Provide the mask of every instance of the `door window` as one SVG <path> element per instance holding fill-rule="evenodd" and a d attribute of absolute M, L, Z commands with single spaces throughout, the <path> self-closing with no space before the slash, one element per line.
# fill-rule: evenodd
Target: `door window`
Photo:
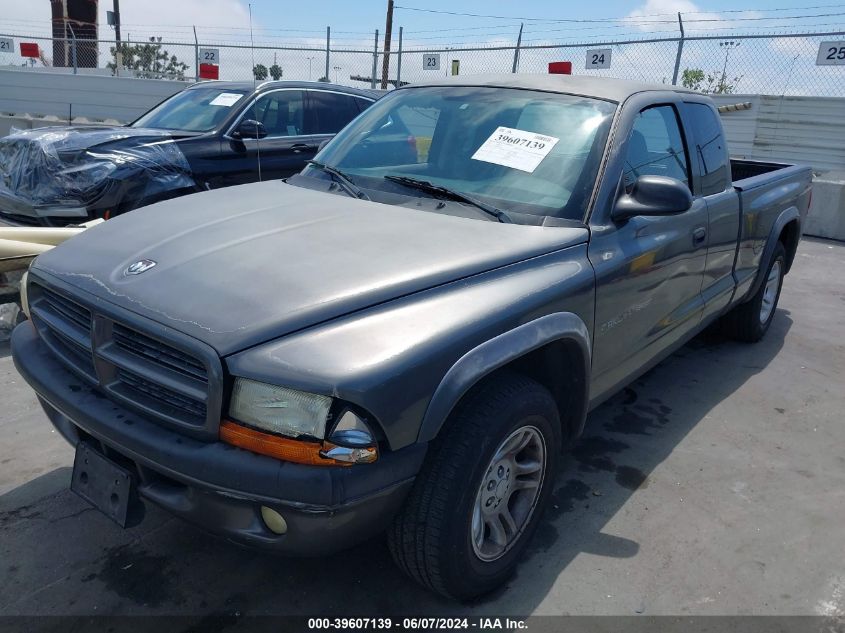
<path fill-rule="evenodd" d="M 242 120 L 251 119 L 261 122 L 267 130 L 267 137 L 297 136 L 304 134 L 304 95 L 302 90 L 279 90 L 260 96 L 244 113 Z"/>
<path fill-rule="evenodd" d="M 639 176 L 648 175 L 657 175 L 675 178 L 689 185 L 689 161 L 674 107 L 668 105 L 649 108 L 640 112 L 634 122 L 626 157 L 623 174 L 626 188 L 630 189 Z"/>
<path fill-rule="evenodd" d="M 701 177 L 700 194 L 704 196 L 723 192 L 727 188 L 729 171 L 729 160 L 721 124 L 712 108 L 704 104 L 688 103 L 689 122 L 695 145 L 694 150 L 697 154 L 701 165 Z"/>
<path fill-rule="evenodd" d="M 309 94 L 309 110 L 306 125 L 306 134 L 335 134 L 354 118 L 358 115 L 360 111 L 354 97 L 344 94 L 313 90 Z"/>

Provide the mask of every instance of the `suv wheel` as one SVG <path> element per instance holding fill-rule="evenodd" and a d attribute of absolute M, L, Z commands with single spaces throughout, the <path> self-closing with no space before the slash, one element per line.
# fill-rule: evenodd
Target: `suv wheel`
<path fill-rule="evenodd" d="M 785 249 L 782 243 L 778 242 L 766 269 L 766 275 L 762 285 L 751 299 L 736 307 L 724 317 L 723 323 L 728 334 L 741 341 L 748 342 L 756 342 L 762 339 L 772 322 L 781 291 L 785 268 Z"/>
<path fill-rule="evenodd" d="M 502 584 L 513 572 L 540 519 L 552 489 L 561 442 L 560 424 L 556 403 L 546 388 L 530 378 L 502 372 L 473 389 L 454 412 L 435 441 L 402 511 L 396 518 L 388 534 L 388 542 L 394 560 L 407 575 L 428 588 L 448 597 L 467 599 L 483 594 Z"/>

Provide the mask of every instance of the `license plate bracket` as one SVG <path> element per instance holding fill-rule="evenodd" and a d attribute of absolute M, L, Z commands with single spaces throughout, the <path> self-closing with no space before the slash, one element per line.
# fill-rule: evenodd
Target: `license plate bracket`
<path fill-rule="evenodd" d="M 77 446 L 70 489 L 91 504 L 122 527 L 126 527 L 130 504 L 134 496 L 134 479 L 130 472 L 108 459 L 84 442 L 80 442 Z"/>

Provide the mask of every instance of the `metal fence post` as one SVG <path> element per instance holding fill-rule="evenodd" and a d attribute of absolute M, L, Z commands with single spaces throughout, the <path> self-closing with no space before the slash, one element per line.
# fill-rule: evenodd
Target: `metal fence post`
<path fill-rule="evenodd" d="M 73 73 L 77 74 L 78 70 L 77 61 L 77 50 L 75 33 L 73 27 L 68 22 L 67 24 L 71 33 L 71 56 L 73 69 Z"/>
<path fill-rule="evenodd" d="M 397 76 L 395 88 L 399 88 L 401 85 L 401 73 L 402 51 L 403 27 L 399 26 L 399 35 L 397 57 Z"/>
<path fill-rule="evenodd" d="M 199 50 L 197 32 L 194 24 L 193 29 L 195 44 L 195 82 L 199 82 Z"/>
<path fill-rule="evenodd" d="M 514 51 L 513 63 L 512 68 L 512 73 L 516 73 L 518 69 L 519 55 L 520 51 L 521 39 L 523 31 L 523 24 L 521 23 L 518 36 L 517 42 Z"/>
<path fill-rule="evenodd" d="M 376 28 L 375 32 L 372 69 L 371 74 L 371 89 L 376 89 L 377 56 L 378 58 L 378 40 L 379 32 Z"/>
<path fill-rule="evenodd" d="M 678 11 L 678 19 L 680 31 L 680 38 L 678 42 L 677 52 L 674 67 L 672 82 L 673 85 L 677 85 L 678 76 L 682 55 L 685 35 L 684 32 L 684 28 L 681 13 Z"/>
<path fill-rule="evenodd" d="M 325 75 L 324 76 L 326 81 L 329 81 L 330 61 L 330 27 L 327 25 L 326 46 L 325 71 Z"/>

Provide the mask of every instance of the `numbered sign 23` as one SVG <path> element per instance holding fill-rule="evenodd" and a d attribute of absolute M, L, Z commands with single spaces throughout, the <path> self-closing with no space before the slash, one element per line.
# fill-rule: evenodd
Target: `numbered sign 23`
<path fill-rule="evenodd" d="M 423 70 L 440 70 L 440 54 L 423 54 Z"/>
<path fill-rule="evenodd" d="M 845 39 L 838 41 L 829 41 L 820 43 L 819 51 L 817 56 L 816 65 L 845 65 Z"/>
<path fill-rule="evenodd" d="M 612 50 L 609 48 L 605 48 L 601 49 L 588 49 L 586 53 L 586 69 L 606 69 L 611 67 L 611 54 Z"/>
<path fill-rule="evenodd" d="M 10 53 L 14 52 L 14 44 L 13 39 L 9 38 L 0 38 L 0 53 Z"/>
<path fill-rule="evenodd" d="M 199 60 L 201 64 L 211 64 L 220 65 L 220 58 L 219 49 L 215 48 L 199 48 Z"/>

